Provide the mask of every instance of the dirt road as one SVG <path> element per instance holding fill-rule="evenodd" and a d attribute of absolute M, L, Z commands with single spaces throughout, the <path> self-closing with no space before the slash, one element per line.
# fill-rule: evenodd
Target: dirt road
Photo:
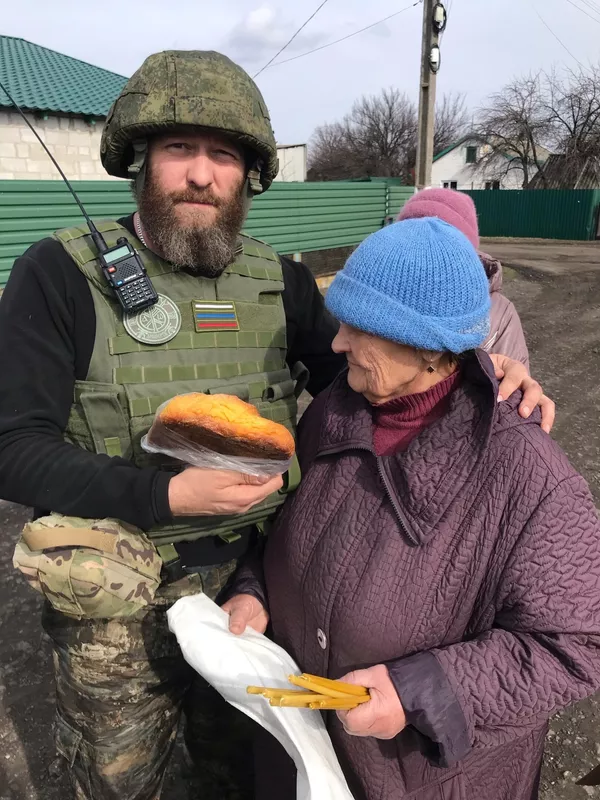
<path fill-rule="evenodd" d="M 532 268 L 544 273 L 561 275 L 565 274 L 574 275 L 587 272 L 598 268 L 600 259 L 600 242 L 579 242 L 532 239 L 483 239 L 480 246 L 483 250 L 491 253 L 501 260 L 504 265 L 524 268 Z"/>
<path fill-rule="evenodd" d="M 600 507 L 600 245 L 583 245 L 575 262 L 570 245 L 508 242 L 486 242 L 486 248 L 517 267 L 505 289 L 521 313 L 532 356 L 532 370 L 558 404 L 558 419 L 554 434 L 579 470 L 587 477 Z M 38 628 L 39 602 L 11 567 L 11 555 L 17 533 L 27 514 L 23 509 L 0 503 L 0 518 L 3 534 L 0 540 L 0 800 L 65 800 L 69 794 L 53 760 L 51 737 L 52 695 L 48 649 Z M 600 761 L 600 698 L 585 702 L 552 721 L 541 793 L 542 800 L 580 800 L 589 796 L 600 798 L 600 790 L 574 786 L 574 780 Z M 181 757 L 178 751 L 163 795 L 166 800 L 198 800 L 181 769 Z"/>

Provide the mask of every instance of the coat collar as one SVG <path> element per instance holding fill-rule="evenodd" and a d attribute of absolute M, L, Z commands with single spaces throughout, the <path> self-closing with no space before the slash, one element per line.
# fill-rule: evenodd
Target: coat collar
<path fill-rule="evenodd" d="M 415 543 L 423 543 L 428 540 L 446 511 L 462 487 L 468 483 L 488 447 L 498 413 L 497 406 L 498 386 L 491 361 L 483 351 L 478 351 L 462 362 L 463 380 L 452 396 L 448 413 L 430 426 L 411 442 L 407 450 L 392 456 L 377 458 L 377 466 L 401 522 Z M 373 411 L 366 399 L 349 388 L 345 371 L 334 382 L 325 403 L 317 457 L 360 449 L 375 457 L 373 446 Z"/>

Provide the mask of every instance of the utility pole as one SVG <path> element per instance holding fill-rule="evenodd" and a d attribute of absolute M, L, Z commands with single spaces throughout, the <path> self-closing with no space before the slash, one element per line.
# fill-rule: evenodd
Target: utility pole
<path fill-rule="evenodd" d="M 436 90 L 436 81 L 441 62 L 439 46 L 439 37 L 445 28 L 447 19 L 446 10 L 442 3 L 435 0 L 423 0 L 423 26 L 419 109 L 416 175 L 416 185 L 418 190 L 431 186 L 431 178 L 433 155 Z"/>

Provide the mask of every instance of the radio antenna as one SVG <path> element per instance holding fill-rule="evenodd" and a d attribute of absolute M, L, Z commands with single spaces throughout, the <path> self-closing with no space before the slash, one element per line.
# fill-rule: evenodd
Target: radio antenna
<path fill-rule="evenodd" d="M 0 81 L 0 86 L 9 99 L 11 103 L 18 112 L 39 141 L 61 176 L 79 207 L 84 218 L 89 228 L 92 239 L 99 252 L 102 253 L 106 252 L 108 248 L 102 236 L 89 216 L 75 191 L 58 163 L 34 127 L 29 121 L 20 107 L 13 98 L 4 84 Z"/>

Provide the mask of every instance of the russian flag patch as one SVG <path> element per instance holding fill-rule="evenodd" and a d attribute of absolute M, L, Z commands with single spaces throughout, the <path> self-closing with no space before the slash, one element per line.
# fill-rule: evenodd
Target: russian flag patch
<path fill-rule="evenodd" d="M 239 331 L 239 323 L 235 303 L 231 301 L 193 301 L 192 305 L 196 332 L 200 332 L 224 330 Z"/>

